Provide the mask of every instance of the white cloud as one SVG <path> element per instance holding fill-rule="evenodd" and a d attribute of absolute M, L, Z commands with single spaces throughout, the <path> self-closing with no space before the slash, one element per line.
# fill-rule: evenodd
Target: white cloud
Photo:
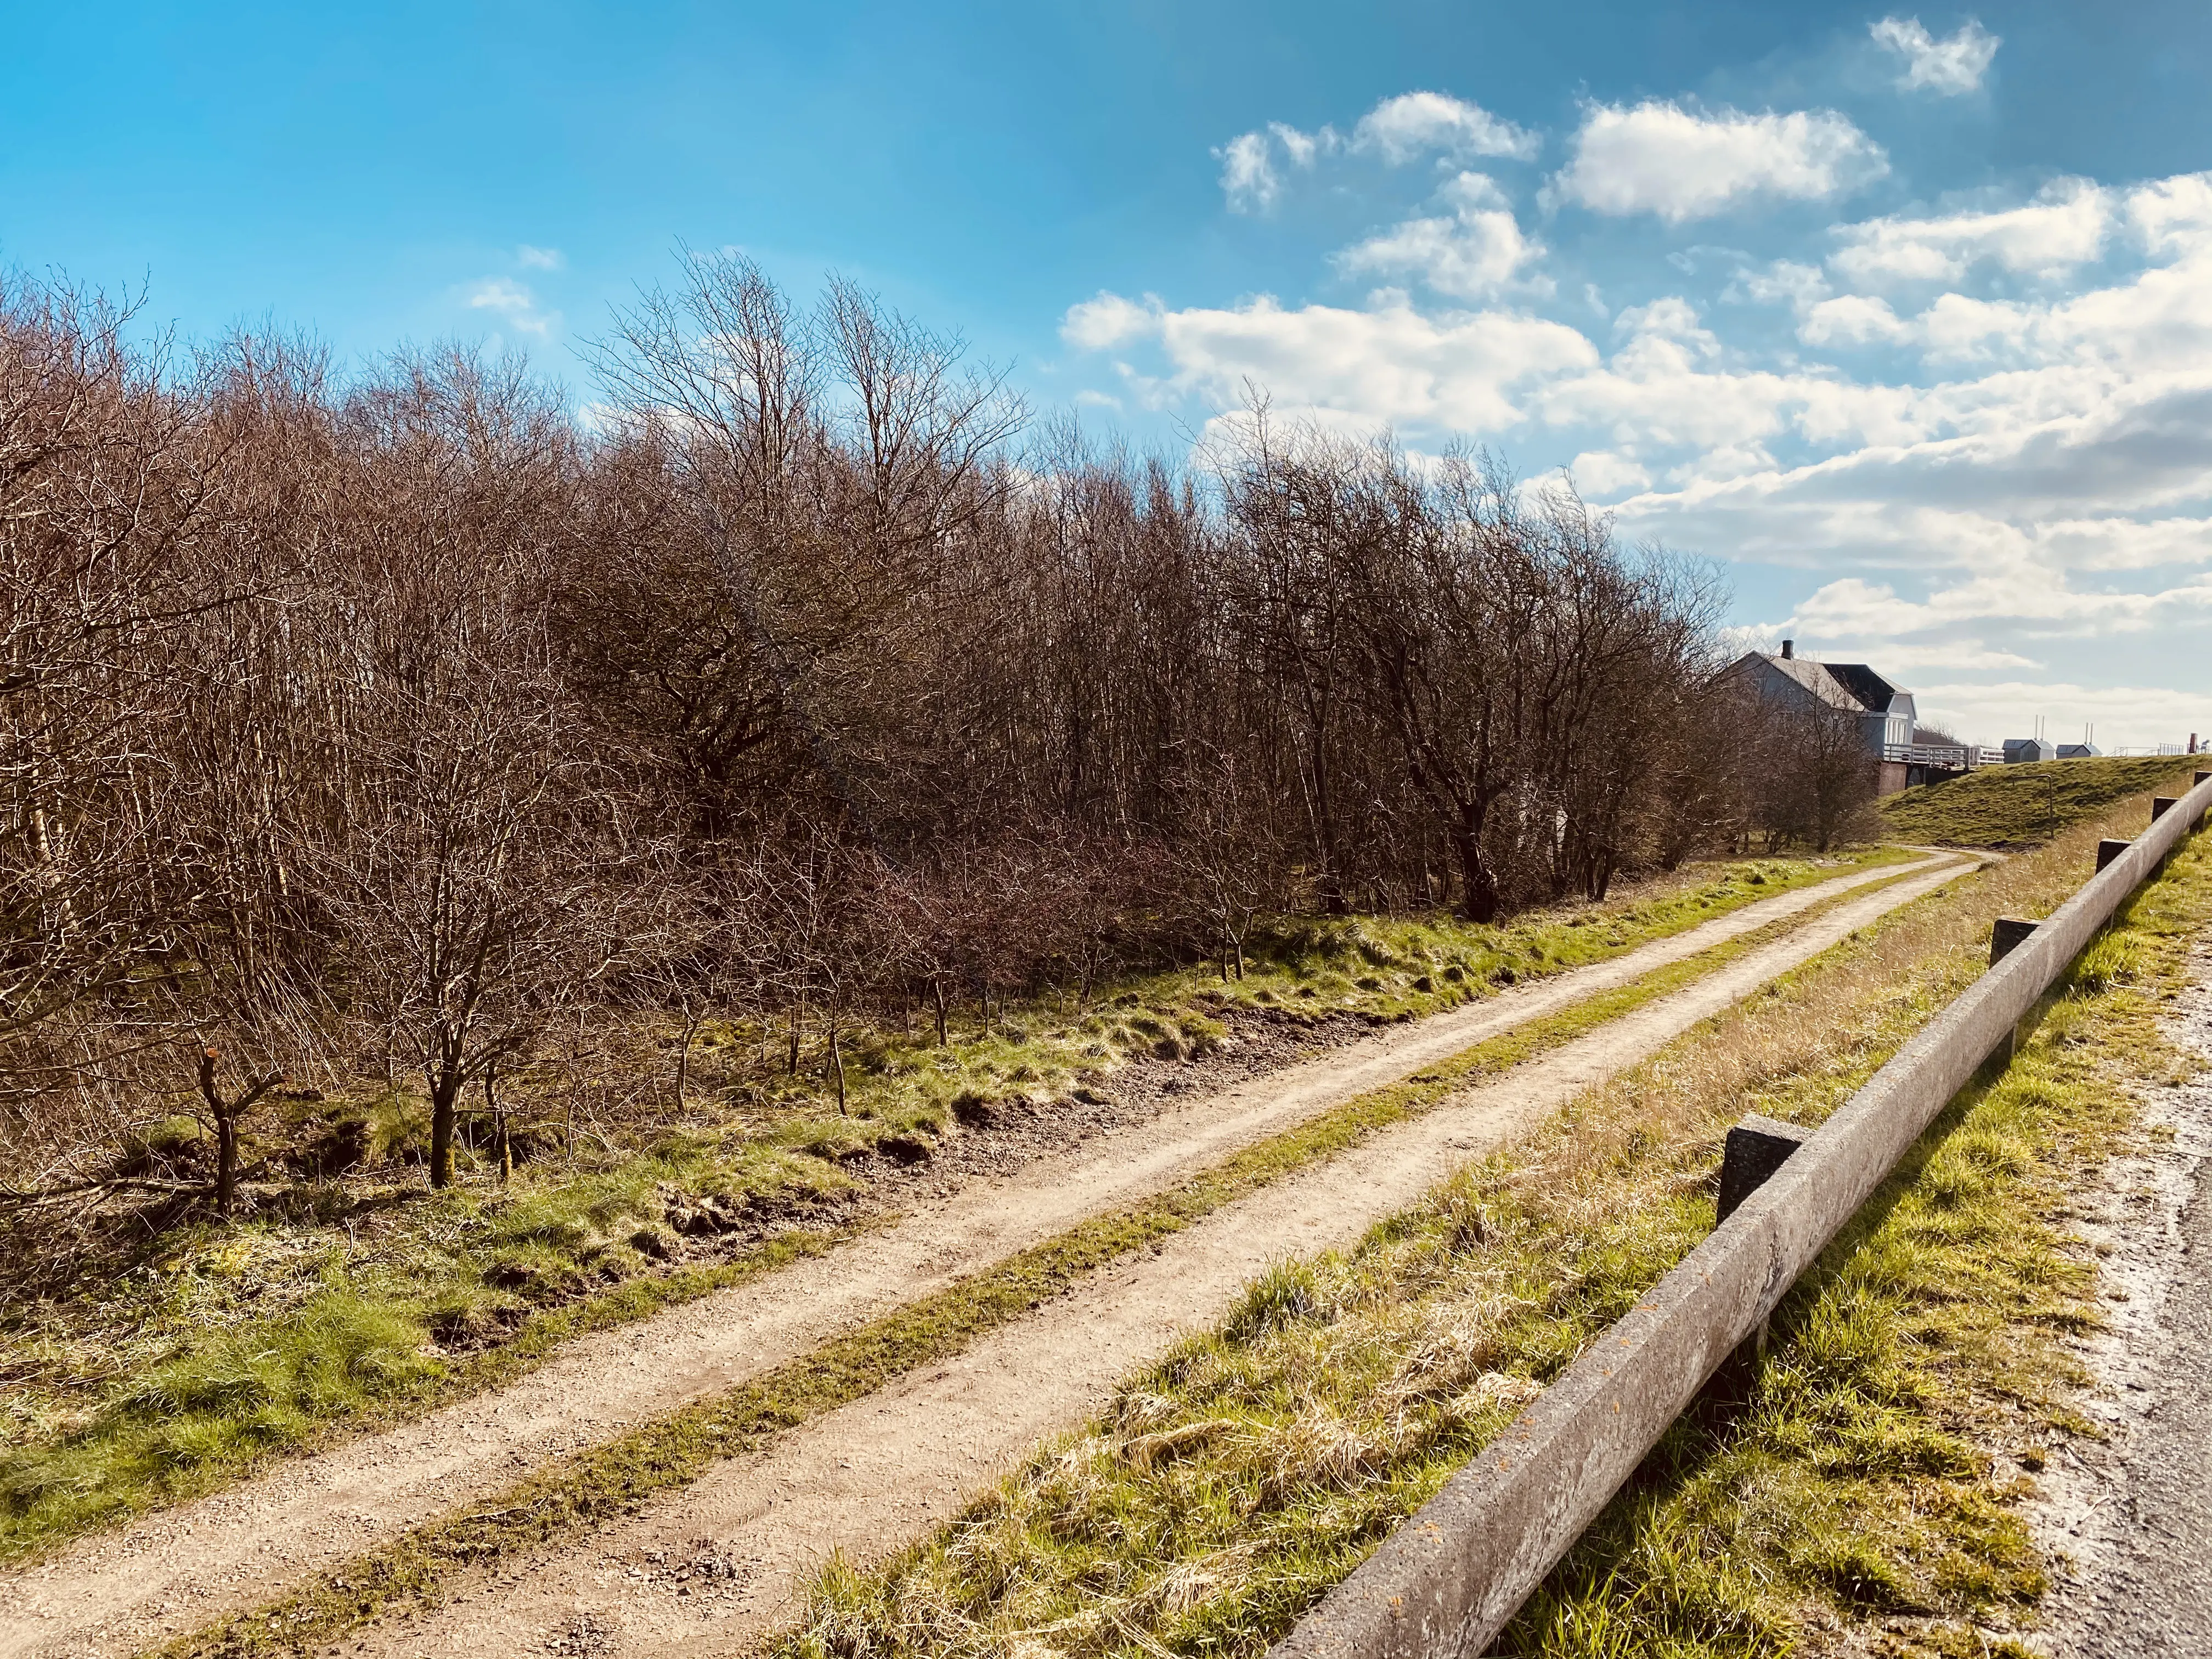
<path fill-rule="evenodd" d="M 514 330 L 543 337 L 549 334 L 560 319 L 558 313 L 540 311 L 531 290 L 522 284 L 504 277 L 489 277 L 478 283 L 467 295 L 467 303 L 471 309 L 492 311 Z"/>
<path fill-rule="evenodd" d="M 1876 342 L 1898 342 L 1911 338 L 1914 331 L 1883 300 L 1853 295 L 1819 301 L 1808 307 L 1798 328 L 1799 338 L 1814 346 L 1838 344 L 1856 345 Z"/>
<path fill-rule="evenodd" d="M 1340 252 L 1335 263 L 1445 296 L 1444 306 L 1383 290 L 1358 309 L 1255 299 L 1231 307 L 1172 308 L 1158 298 L 1103 294 L 1068 309 L 1061 332 L 1074 350 L 1110 353 L 1130 404 L 1236 406 L 1249 384 L 1268 391 L 1279 412 L 1354 432 L 1392 424 L 1416 447 L 1449 434 L 1501 441 L 1534 474 L 1568 455 L 1581 486 L 1619 512 L 1623 535 L 1808 574 L 1792 629 L 1810 646 L 1959 684 L 1980 677 L 2087 683 L 2094 663 L 2119 665 L 2110 679 L 2165 678 L 2212 693 L 2199 643 L 2212 618 L 2212 175 L 2187 175 L 2122 188 L 2063 179 L 2022 206 L 1881 218 L 1840 228 L 1824 247 L 1808 227 L 1735 262 L 1726 294 L 1701 311 L 1698 274 L 1660 263 L 1609 272 L 1617 317 L 1594 297 L 1569 305 L 1581 326 L 1534 314 L 1534 248 L 1493 180 L 1457 173 L 1426 210 Z M 1938 291 L 1916 304 L 1854 284 L 1896 282 L 1923 260 Z M 1978 271 L 2036 277 L 1996 296 L 1956 285 Z M 1794 341 L 1741 309 L 1744 299 L 1789 308 Z M 1279 174 L 1297 165 L 1280 135 L 1262 132 Z M 1881 378 L 1869 377 L 1850 352 L 1886 347 Z"/>
<path fill-rule="evenodd" d="M 1231 210 L 1255 214 L 1271 208 L 1282 195 L 1285 167 L 1310 171 L 1324 158 L 1346 150 L 1376 157 L 1397 167 L 1433 154 L 1449 159 L 1485 156 L 1530 159 L 1540 149 L 1540 137 L 1473 104 L 1443 94 L 1422 90 L 1383 100 L 1358 121 L 1349 141 L 1328 125 L 1310 132 L 1279 121 L 1237 136 L 1212 153 L 1222 164 L 1220 183 Z"/>
<path fill-rule="evenodd" d="M 1612 451 L 1586 451 L 1578 454 L 1568 464 L 1567 471 L 1578 490 L 1592 501 L 1601 501 L 1648 487 L 1652 481 L 1649 470 L 1629 456 Z"/>
<path fill-rule="evenodd" d="M 1334 255 L 1339 268 L 1352 273 L 1368 272 L 1414 276 L 1438 293 L 1471 301 L 1492 295 L 1514 280 L 1522 268 L 1543 256 L 1543 246 L 1525 237 L 1501 190 L 1484 174 L 1463 172 L 1440 193 L 1453 210 L 1449 216 L 1410 219 Z"/>
<path fill-rule="evenodd" d="M 541 247 L 526 244 L 519 246 L 516 251 L 516 261 L 521 268 L 557 271 L 566 264 L 565 255 L 558 249 Z"/>
<path fill-rule="evenodd" d="M 1573 142 L 1573 155 L 1556 183 L 1564 198 L 1610 216 L 1650 212 L 1672 223 L 1705 217 L 1761 198 L 1817 199 L 1850 190 L 1887 172 L 1887 155 L 1848 118 L 1832 111 L 1748 114 L 1724 108 L 1708 114 L 1694 112 L 1670 101 L 1650 100 L 1634 106 L 1590 105 Z"/>
<path fill-rule="evenodd" d="M 1267 137 L 1254 131 L 1234 137 L 1214 154 L 1222 161 L 1221 185 L 1231 210 L 1246 213 L 1261 212 L 1273 204 L 1280 191 L 1280 179 L 1273 166 Z"/>
<path fill-rule="evenodd" d="M 1994 745 L 2009 738 L 2030 735 L 2036 715 L 2045 716 L 2047 732 L 2055 742 L 2076 741 L 2084 724 L 2094 724 L 2096 743 L 2106 748 L 2185 743 L 2189 734 L 2212 732 L 2212 697 L 2154 684 L 2091 687 L 2070 681 L 2035 681 L 2015 678 L 1991 684 L 1938 683 L 1916 688 L 1916 702 L 1925 721 L 1930 713 L 1955 725 L 1968 739 Z"/>
<path fill-rule="evenodd" d="M 2178 255 L 2202 249 L 2212 242 L 2212 173 L 2177 176 L 2142 185 L 2128 193 L 2126 219 L 2146 250 L 2153 255 Z"/>
<path fill-rule="evenodd" d="M 1899 86 L 1907 89 L 1929 89 L 1947 95 L 1962 94 L 1978 89 L 2002 41 L 1972 18 L 1948 40 L 1934 38 L 1917 16 L 1902 19 L 1891 15 L 1869 26 L 1873 40 L 1906 60 Z"/>
<path fill-rule="evenodd" d="M 1266 386 L 1285 413 L 1314 416 L 1334 410 L 1347 420 L 1486 432 L 1509 428 L 1524 418 L 1514 395 L 1522 386 L 1598 362 L 1595 349 L 1577 330 L 1519 313 L 1492 311 L 1436 318 L 1419 313 L 1397 295 L 1361 311 L 1314 304 L 1292 310 L 1264 295 L 1233 308 L 1148 309 L 1114 295 L 1104 295 L 1071 310 L 1062 332 L 1073 342 L 1125 344 L 1147 336 L 1166 359 L 1170 374 L 1147 380 L 1132 372 L 1132 382 L 1156 398 L 1194 394 L 1224 408 L 1241 403 L 1247 382 Z"/>
<path fill-rule="evenodd" d="M 1401 165 L 1433 151 L 1453 156 L 1476 155 L 1532 160 L 1540 149 L 1540 137 L 1473 104 L 1443 94 L 1420 90 L 1384 100 L 1359 120 L 1353 132 L 1354 148 L 1376 152 L 1392 165 Z"/>
<path fill-rule="evenodd" d="M 1162 309 L 1158 300 L 1150 296 L 1143 305 L 1104 290 L 1092 300 L 1072 305 L 1063 319 L 1060 331 L 1062 339 L 1081 349 L 1092 351 L 1106 349 L 1155 331 Z"/>
<path fill-rule="evenodd" d="M 1838 228 L 1834 234 L 1843 245 L 1828 260 L 1831 268 L 1856 283 L 1875 283 L 1893 281 L 1959 281 L 1976 261 L 1987 260 L 2008 271 L 2049 276 L 2100 258 L 2115 214 L 2109 193 L 2085 179 L 2063 179 L 2047 185 L 2033 203 L 2008 210 L 1917 219 L 1882 218 Z"/>

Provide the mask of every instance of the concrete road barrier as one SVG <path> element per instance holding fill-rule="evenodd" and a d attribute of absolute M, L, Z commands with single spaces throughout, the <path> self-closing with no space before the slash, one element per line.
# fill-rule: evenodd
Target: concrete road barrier
<path fill-rule="evenodd" d="M 1492 1443 L 1301 1621 L 1273 1650 L 1271 1659 L 1468 1659 L 1480 1655 L 1711 1376 L 1760 1323 L 1989 1055 L 2010 1043 L 2014 1028 L 2121 906 L 2212 807 L 2212 782 L 2201 775 L 2196 787 L 2136 840 L 2116 848 L 2080 892 L 2024 936 L 1815 1131 L 1695 1249 L 1601 1338 Z"/>

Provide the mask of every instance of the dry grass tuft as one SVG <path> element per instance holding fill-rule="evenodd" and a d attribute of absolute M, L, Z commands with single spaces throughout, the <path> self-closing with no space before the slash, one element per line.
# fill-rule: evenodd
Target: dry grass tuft
<path fill-rule="evenodd" d="M 1279 1264 L 1218 1333 L 1190 1340 L 1121 1392 L 1107 1423 L 1045 1454 L 933 1536 L 876 1569 L 826 1574 L 779 1659 L 983 1659 L 1040 1639 L 1060 1655 L 1259 1655 L 1708 1231 L 1721 1137 L 1745 1111 L 1816 1123 L 1981 970 L 1995 915 L 2045 914 L 2079 886 L 2106 821 L 1899 912 L 1576 1103 L 1522 1147 L 1464 1171 L 1419 1209 L 1378 1227 L 1353 1255 Z M 1925 1624 L 2032 1602 L 2041 1579 L 1987 1443 L 2057 1414 L 2068 1367 L 2052 1334 L 2085 1316 L 2081 1284 L 2037 1206 L 2122 1132 L 2125 1103 L 2094 1081 L 2118 1042 L 2151 1050 L 2141 985 L 2172 959 L 2177 930 L 2212 915 L 2212 859 L 2191 851 L 2111 937 L 1998 1085 L 1969 1090 L 1784 1309 L 1779 1344 L 1753 1405 L 1739 1417 L 1683 1422 L 1522 1618 L 1501 1650 L 1553 1655 L 1773 1653 L 1869 1610 Z M 1175 1457 L 1115 1455 L 1133 1432 Z"/>

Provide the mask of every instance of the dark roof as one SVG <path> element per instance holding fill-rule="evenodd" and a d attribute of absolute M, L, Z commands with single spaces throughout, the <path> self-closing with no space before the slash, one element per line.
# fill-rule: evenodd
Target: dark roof
<path fill-rule="evenodd" d="M 1887 712 L 1893 699 L 1901 689 L 1875 672 L 1870 666 L 1862 664 L 1831 664 L 1826 665 L 1829 673 L 1864 708 L 1874 712 Z"/>
<path fill-rule="evenodd" d="M 1803 658 L 1751 652 L 1730 666 L 1731 674 L 1757 662 L 1790 679 L 1825 703 L 1851 712 L 1887 713 L 1893 698 L 1902 690 L 1863 664 L 1826 664 Z"/>

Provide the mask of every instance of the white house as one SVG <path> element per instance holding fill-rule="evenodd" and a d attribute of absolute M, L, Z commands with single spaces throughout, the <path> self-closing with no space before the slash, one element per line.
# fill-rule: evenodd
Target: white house
<path fill-rule="evenodd" d="M 1917 716 L 1913 695 L 1863 664 L 1820 663 L 1795 656 L 1793 641 L 1784 640 L 1779 653 L 1748 653 L 1725 671 L 1726 676 L 1745 678 L 1762 700 L 1788 704 L 1814 701 L 1856 717 L 1870 757 L 1880 768 L 1879 791 L 1886 795 L 1925 779 L 1912 774 L 1932 769 L 1911 757 Z"/>

